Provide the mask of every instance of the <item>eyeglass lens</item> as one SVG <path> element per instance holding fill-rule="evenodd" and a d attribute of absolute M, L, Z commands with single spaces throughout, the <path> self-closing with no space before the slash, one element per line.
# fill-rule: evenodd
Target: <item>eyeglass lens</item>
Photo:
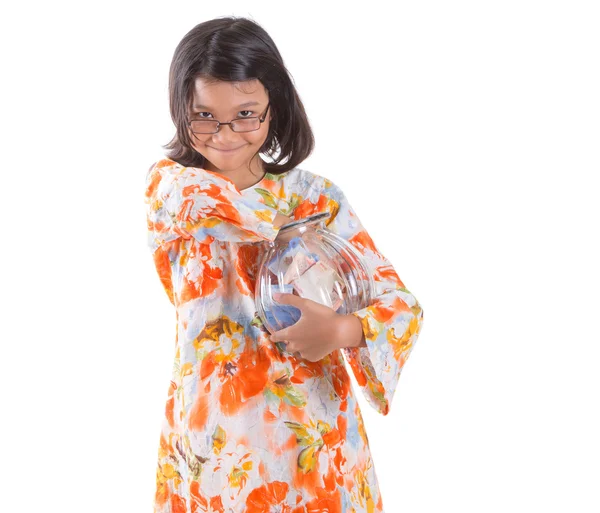
<path fill-rule="evenodd" d="M 257 130 L 260 125 L 259 119 L 256 116 L 251 118 L 245 118 L 233 120 L 231 126 L 232 130 L 236 132 L 244 132 Z M 193 120 L 191 123 L 191 128 L 194 133 L 216 133 L 217 131 L 218 121 L 214 120 Z"/>

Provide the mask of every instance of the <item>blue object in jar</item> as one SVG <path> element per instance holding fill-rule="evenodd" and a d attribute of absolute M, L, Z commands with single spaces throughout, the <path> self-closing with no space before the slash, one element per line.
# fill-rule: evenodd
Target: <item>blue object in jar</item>
<path fill-rule="evenodd" d="M 291 305 L 277 303 L 274 299 L 271 299 L 274 293 L 293 293 L 293 286 L 290 284 L 275 284 L 270 286 L 272 292 L 265 299 L 265 314 L 269 323 L 275 326 L 279 326 L 279 329 L 283 329 L 296 323 L 301 318 L 301 311 L 297 308 Z"/>

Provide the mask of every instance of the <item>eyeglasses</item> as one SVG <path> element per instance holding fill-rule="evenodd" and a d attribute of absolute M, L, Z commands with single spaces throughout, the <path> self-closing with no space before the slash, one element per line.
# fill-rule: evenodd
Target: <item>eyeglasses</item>
<path fill-rule="evenodd" d="M 189 120 L 188 124 L 194 134 L 210 134 L 217 133 L 221 125 L 230 125 L 233 132 L 249 132 L 258 130 L 263 122 L 265 121 L 267 112 L 271 103 L 269 102 L 264 113 L 261 117 L 257 117 L 237 118 L 227 123 L 223 123 L 216 120 Z"/>

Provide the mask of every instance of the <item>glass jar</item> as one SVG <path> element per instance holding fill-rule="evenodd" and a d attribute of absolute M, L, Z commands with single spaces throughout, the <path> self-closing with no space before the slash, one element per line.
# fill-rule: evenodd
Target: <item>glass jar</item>
<path fill-rule="evenodd" d="M 348 314 L 370 305 L 374 294 L 373 279 L 364 259 L 354 246 L 340 236 L 327 229 L 322 222 L 329 217 L 331 213 L 323 212 L 289 223 L 280 229 L 277 238 L 273 241 L 264 242 L 265 250 L 260 262 L 256 280 L 255 295 L 256 310 L 270 334 L 298 322 L 301 314 L 299 309 L 291 305 L 277 303 L 272 296 L 275 292 L 289 293 L 318 302 L 331 308 L 339 314 Z"/>

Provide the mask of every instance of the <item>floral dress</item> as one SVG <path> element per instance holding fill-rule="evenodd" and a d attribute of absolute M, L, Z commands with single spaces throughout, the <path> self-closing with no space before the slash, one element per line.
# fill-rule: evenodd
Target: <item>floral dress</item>
<path fill-rule="evenodd" d="M 413 294 L 407 290 L 389 261 L 378 250 L 340 188 L 329 179 L 297 167 L 281 175 L 266 174 L 257 184 L 241 191 L 226 176 L 200 168 L 185 167 L 167 158 L 153 164 L 147 174 L 145 194 L 149 245 L 161 285 L 176 310 L 176 330 L 173 366 L 159 442 L 154 513 L 382 513 L 384 508 L 360 410 L 344 360 L 348 363 L 366 400 L 378 412 L 386 416 L 403 367 L 416 342 L 423 323 L 423 310 Z M 296 219 L 327 210 L 331 216 L 324 221 L 327 228 L 346 239 L 362 254 L 374 278 L 376 297 L 370 306 L 352 313 L 361 320 L 367 346 L 338 349 L 315 363 L 289 353 L 271 340 L 254 307 L 254 287 L 262 248 L 279 234 L 273 223 L 277 211 Z"/>

